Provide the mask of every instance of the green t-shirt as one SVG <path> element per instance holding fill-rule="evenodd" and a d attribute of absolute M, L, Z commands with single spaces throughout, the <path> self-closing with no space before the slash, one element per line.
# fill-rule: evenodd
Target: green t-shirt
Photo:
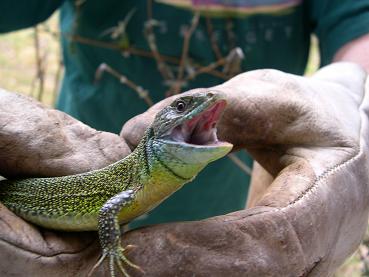
<path fill-rule="evenodd" d="M 6 1 L 0 2 L 0 33 L 32 25 L 45 19 L 56 9 L 61 7 L 61 22 L 63 53 L 66 71 L 57 107 L 95 128 L 118 133 L 126 120 L 148 109 L 146 103 L 131 89 L 106 73 L 98 83 L 94 82 L 96 70 L 101 63 L 106 63 L 148 91 L 155 103 L 163 98 L 168 88 L 161 75 L 153 58 L 135 54 L 125 55 L 121 50 L 108 48 L 113 46 L 125 44 L 140 50 L 150 51 L 144 32 L 144 26 L 147 19 L 147 1 L 87 0 L 77 9 L 75 1 L 52 1 L 32 0 Z M 207 3 L 203 8 L 212 25 L 212 33 L 222 55 L 226 56 L 235 45 L 243 50 L 245 57 L 241 65 L 242 71 L 246 71 L 261 68 L 273 68 L 296 74 L 303 74 L 306 65 L 310 43 L 310 36 L 313 32 L 319 37 L 322 65 L 330 63 L 336 51 L 347 42 L 369 32 L 369 1 L 329 0 L 312 0 L 308 1 L 288 0 L 163 0 L 153 1 L 152 16 L 158 23 L 154 28 L 158 50 L 163 55 L 180 58 L 182 50 L 183 36 L 191 21 L 192 16 L 191 7 Z M 187 185 L 168 199 L 146 217 L 136 221 L 135 225 L 184 220 L 195 220 L 239 210 L 244 207 L 250 178 L 228 159 L 225 158 L 208 166 L 192 183 Z M 197 63 L 204 66 L 217 60 L 210 42 L 206 17 L 202 15 L 190 41 L 189 57 Z M 187 84 L 183 90 L 200 87 L 209 87 L 225 81 L 211 75 L 202 74 Z M 114 39 L 107 31 L 125 19 L 129 13 L 131 17 L 126 27 L 126 34 L 125 38 Z M 77 42 L 71 39 L 72 35 L 108 43 L 109 47 L 105 47 Z M 251 160 L 243 153 L 238 153 L 239 157 L 250 166 Z M 174 73 L 177 68 L 170 64 Z"/>

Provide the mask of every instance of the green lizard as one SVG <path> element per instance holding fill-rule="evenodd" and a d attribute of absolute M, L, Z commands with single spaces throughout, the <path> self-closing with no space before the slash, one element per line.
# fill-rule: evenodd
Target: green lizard
<path fill-rule="evenodd" d="M 208 163 L 224 156 L 231 150 L 232 145 L 226 142 L 218 141 L 216 134 L 216 123 L 227 104 L 223 96 L 209 92 L 204 92 L 180 97 L 171 104 L 159 112 L 151 126 L 146 130 L 145 134 L 137 147 L 131 154 L 119 161 L 104 168 L 85 173 L 61 177 L 43 178 L 32 178 L 16 180 L 6 180 L 0 182 L 0 201 L 19 216 L 37 225 L 56 230 L 71 231 L 79 231 L 98 230 L 99 237 L 102 248 L 102 255 L 91 271 L 89 275 L 108 257 L 111 276 L 115 276 L 115 266 L 117 265 L 124 275 L 128 276 L 122 262 L 140 270 L 138 266 L 130 262 L 123 254 L 125 249 L 121 246 L 120 235 L 120 225 L 127 223 L 138 216 L 152 209 L 173 193 L 195 177 Z"/>

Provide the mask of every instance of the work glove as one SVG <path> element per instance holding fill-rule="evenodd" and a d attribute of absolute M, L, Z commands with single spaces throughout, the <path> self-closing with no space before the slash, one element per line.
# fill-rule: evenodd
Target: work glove
<path fill-rule="evenodd" d="M 251 208 L 226 215 L 195 222 L 163 224 L 132 231 L 122 235 L 123 245 L 133 244 L 137 246 L 126 254 L 150 276 L 286 276 L 331 276 L 336 269 L 358 246 L 366 228 L 368 213 L 368 161 L 367 157 L 369 100 L 365 96 L 366 73 L 352 63 L 328 66 L 309 79 L 273 70 L 259 70 L 242 74 L 219 86 L 199 90 L 225 94 L 229 104 L 218 126 L 220 139 L 233 143 L 236 150 L 247 149 L 261 165 L 263 174 L 267 173 L 270 179 L 250 200 Z M 53 176 L 74 173 L 101 167 L 125 156 L 130 152 L 125 142 L 133 149 L 158 110 L 173 100 L 163 100 L 145 113 L 129 121 L 122 130 L 122 139 L 111 134 L 100 133 L 59 112 L 46 109 L 28 99 L 0 92 L 0 149 L 6 149 L 1 153 L 0 175 L 10 176 L 19 175 Z M 66 233 L 50 231 L 29 224 L 2 207 L 0 214 L 0 276 L 82 276 L 86 274 L 100 254 L 96 233 Z M 5 111 L 7 102 L 19 107 L 11 115 Z M 100 145 L 100 150 L 88 155 L 85 147 Z M 106 264 L 95 275 L 108 276 Z M 142 274 L 134 269 L 129 272 L 136 277 Z M 59 144 L 54 150 L 42 145 Z M 8 164 L 4 159 L 13 161 L 14 166 Z M 26 158 L 31 160 L 27 163 L 21 163 Z M 88 160 L 101 158 L 100 162 Z M 45 114 L 50 116 L 50 120 L 45 119 Z M 54 154 L 57 148 L 61 155 Z"/>
<path fill-rule="evenodd" d="M 114 134 L 95 130 L 66 114 L 56 110 L 47 108 L 38 102 L 28 97 L 0 89 L 0 175 L 7 177 L 36 176 L 62 176 L 84 172 L 103 167 L 116 161 L 127 155 L 131 152 L 124 140 Z"/>
<path fill-rule="evenodd" d="M 117 135 L 106 132 L 97 131 L 66 114 L 56 110 L 47 108 L 28 97 L 21 95 L 0 90 L 0 175 L 9 178 L 29 176 L 35 177 L 60 176 L 79 173 L 101 168 L 126 156 L 131 152 L 124 140 Z M 16 216 L 0 203 L 0 276 L 64 276 L 85 276 L 94 264 L 101 252 L 96 232 L 68 233 L 50 231 L 33 225 Z M 109 276 L 107 268 L 100 268 L 96 276 Z"/>
<path fill-rule="evenodd" d="M 368 196 L 369 173 L 368 155 L 369 131 L 368 127 L 369 99 L 369 85 L 365 71 L 358 66 L 348 63 L 339 63 L 323 68 L 310 78 L 301 77 L 274 70 L 259 70 L 241 74 L 221 85 L 208 89 L 200 89 L 227 94 L 228 107 L 218 125 L 219 137 L 234 144 L 235 149 L 246 149 L 262 166 L 261 174 L 254 175 L 253 186 L 248 209 L 196 222 L 163 224 L 128 233 L 124 241 L 138 246 L 129 257 L 153 276 L 313 276 L 331 276 L 347 257 L 353 253 L 359 245 L 367 226 L 369 201 Z M 167 99 L 127 123 L 122 130 L 122 135 L 130 145 L 136 145 L 140 136 L 157 111 L 171 101 Z"/>

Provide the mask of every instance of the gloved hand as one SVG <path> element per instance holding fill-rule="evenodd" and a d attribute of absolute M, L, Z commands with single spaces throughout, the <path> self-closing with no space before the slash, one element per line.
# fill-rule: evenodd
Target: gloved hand
<path fill-rule="evenodd" d="M 78 173 L 100 168 L 112 163 L 126 156 L 131 152 L 124 140 L 117 135 L 105 132 L 96 131 L 75 119 L 61 112 L 43 107 L 40 103 L 24 96 L 0 90 L 0 175 L 7 177 L 36 176 L 59 176 Z M 101 253 L 96 232 L 86 233 L 65 233 L 49 231 L 32 225 L 17 217 L 0 203 L 0 276 L 85 276 Z M 103 276 L 101 268 L 100 273 Z"/>
<path fill-rule="evenodd" d="M 220 138 L 234 144 L 237 149 L 245 148 L 271 176 L 272 183 L 265 184 L 256 179 L 252 190 L 259 192 L 253 194 L 249 200 L 251 204 L 249 209 L 201 221 L 159 225 L 128 233 L 124 242 L 139 245 L 130 257 L 153 276 L 273 276 L 331 276 L 349 255 L 358 247 L 367 225 L 369 203 L 368 199 L 369 169 L 368 152 L 369 133 L 368 125 L 369 101 L 368 97 L 369 85 L 365 71 L 353 64 L 341 63 L 326 67 L 310 78 L 299 77 L 273 70 L 259 70 L 242 74 L 219 86 L 210 89 L 214 92 L 226 93 L 229 104 L 218 126 Z M 121 135 L 132 145 L 136 144 L 145 127 L 152 119 L 157 110 L 171 100 L 166 100 L 126 124 Z"/>
<path fill-rule="evenodd" d="M 369 101 L 364 95 L 365 72 L 352 64 L 336 64 L 322 70 L 311 78 L 304 78 L 272 70 L 261 70 L 242 74 L 219 86 L 210 89 L 214 92 L 226 93 L 229 104 L 218 127 L 220 139 L 231 141 L 237 149 L 246 148 L 275 179 L 266 189 L 252 199 L 254 208 L 196 222 L 164 224 L 132 231 L 123 236 L 123 244 L 133 244 L 138 247 L 128 253 L 128 257 L 146 271 L 148 276 L 225 276 L 312 276 L 329 276 L 358 245 L 366 227 L 368 212 L 368 161 L 367 157 L 368 127 L 367 113 Z M 60 233 L 44 230 L 28 224 L 2 207 L 0 214 L 1 223 L 0 234 L 0 272 L 2 276 L 12 275 L 25 276 L 83 276 L 96 261 L 100 251 L 95 234 Z M 61 141 L 69 141 L 63 146 L 65 153 L 81 153 L 80 160 L 85 162 L 82 141 L 86 144 L 96 131 L 82 125 L 76 125 L 75 132 L 62 131 L 78 123 L 69 118 L 67 122 L 72 123 L 58 127 Z M 157 111 L 171 100 L 164 100 L 145 113 L 133 119 L 124 126 L 122 135 L 133 148 Z M 43 133 L 31 119 L 22 132 L 30 137 L 46 137 L 54 127 L 53 120 L 42 122 Z M 22 117 L 4 121 L 0 114 L 0 125 L 6 127 L 13 121 L 27 121 L 40 107 L 23 99 L 33 108 L 28 111 L 23 107 Z M 45 160 L 53 151 L 41 156 L 45 150 L 37 144 L 31 144 L 29 139 L 24 139 L 19 145 Z M 14 173 L 0 163 L 1 174 L 22 174 L 48 175 L 47 170 L 38 172 L 22 170 L 22 163 Z M 123 140 L 107 134 L 113 142 L 122 144 L 120 159 L 129 152 Z M 12 143 L 4 143 L 3 132 L 0 130 L 0 149 L 6 144 L 10 150 Z M 69 155 L 65 154 L 59 157 L 60 163 L 66 166 Z M 81 172 L 99 166 L 91 164 L 81 168 Z M 12 157 L 19 155 L 25 152 L 13 152 Z M 48 109 L 47 114 L 60 114 Z M 140 275 L 138 271 L 131 271 L 131 275 Z M 101 269 L 96 275 L 105 276 Z M 109 143 L 101 149 L 109 149 Z"/>
<path fill-rule="evenodd" d="M 62 112 L 46 108 L 36 101 L 21 95 L 0 90 L 0 175 L 8 177 L 19 176 L 59 176 L 79 173 L 106 166 L 127 155 L 131 152 L 124 140 L 112 133 L 97 131 L 66 114 Z"/>

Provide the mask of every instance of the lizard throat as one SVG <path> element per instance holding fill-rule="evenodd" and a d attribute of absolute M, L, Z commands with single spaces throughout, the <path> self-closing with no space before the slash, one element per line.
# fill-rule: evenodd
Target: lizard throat
<path fill-rule="evenodd" d="M 170 133 L 166 138 L 176 142 L 178 142 L 200 146 L 213 145 L 213 146 L 221 143 L 217 137 L 216 130 L 216 125 L 226 105 L 226 101 L 220 100 L 201 113 L 187 121 L 173 128 Z"/>

